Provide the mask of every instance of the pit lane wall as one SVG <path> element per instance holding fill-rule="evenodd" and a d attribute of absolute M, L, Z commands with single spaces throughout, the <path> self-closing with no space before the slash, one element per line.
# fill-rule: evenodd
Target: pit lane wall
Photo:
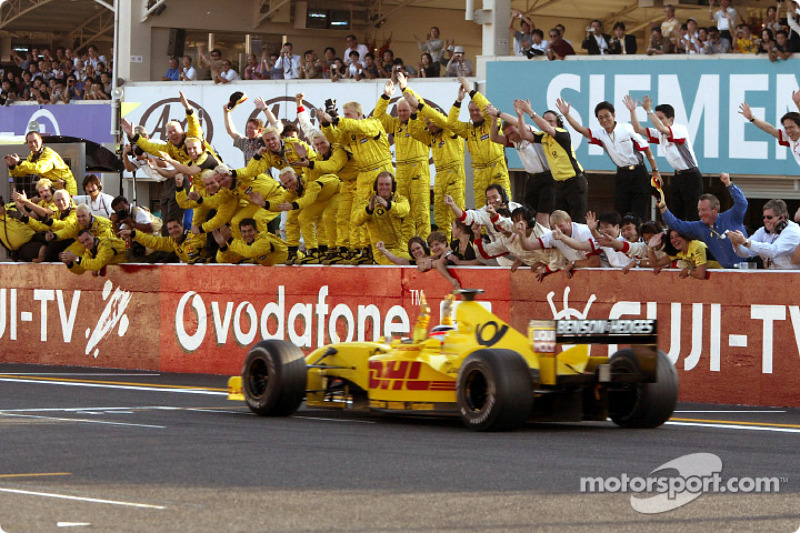
<path fill-rule="evenodd" d="M 330 342 L 335 336 L 342 340 L 376 339 L 382 335 L 407 335 L 416 319 L 420 292 L 424 290 L 432 310 L 431 325 L 438 323 L 441 299 L 451 286 L 435 272 L 421 273 L 410 267 L 263 267 L 239 265 L 110 265 L 106 277 L 74 276 L 57 264 L 34 265 L 4 263 L 0 265 L 0 361 L 178 372 L 238 374 L 248 347 L 262 338 L 285 338 L 307 349 Z M 460 268 L 456 270 L 464 287 L 480 287 L 487 291 L 480 298 L 498 316 L 524 332 L 531 318 L 657 318 L 661 347 L 675 363 L 681 378 L 681 400 L 779 406 L 800 406 L 800 392 L 794 380 L 800 371 L 800 310 L 795 297 L 799 277 L 789 272 L 715 271 L 708 281 L 678 279 L 676 271 L 623 273 L 611 270 L 578 271 L 571 280 L 558 273 L 538 284 L 529 270 Z M 489 347 L 498 330 L 483 328 L 483 342 Z M 599 353 L 617 348 L 597 345 L 591 349 Z"/>

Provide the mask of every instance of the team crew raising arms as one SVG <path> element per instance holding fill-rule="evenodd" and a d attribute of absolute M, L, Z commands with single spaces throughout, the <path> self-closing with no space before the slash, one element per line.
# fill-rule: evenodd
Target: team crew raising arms
<path fill-rule="evenodd" d="M 302 93 L 296 95 L 298 123 L 307 142 L 289 134 L 258 97 L 254 116 L 263 111 L 271 125 L 250 118 L 241 137 L 228 112 L 245 98 L 224 106 L 227 131 L 245 155 L 244 167 L 225 166 L 205 138 L 198 115 L 182 92 L 179 97 L 186 111 L 186 131 L 178 121 L 168 123 L 165 143 L 148 139 L 142 127 L 121 121 L 132 147 L 123 152 L 166 182 L 171 195 L 165 202 L 163 237 L 160 221 L 120 196 L 107 208 L 98 179 L 88 177 L 82 182 L 87 195 L 78 198 L 76 180 L 56 152 L 34 131 L 25 137 L 32 154 L 25 160 L 14 153 L 5 159 L 12 175 L 39 174 L 36 199 L 16 191 L 0 211 L 0 240 L 16 260 L 62 261 L 71 272 L 103 275 L 109 263 L 170 260 L 196 264 L 204 262 L 303 265 L 416 265 L 421 271 L 436 270 L 456 288 L 460 285 L 454 265 L 501 265 L 516 270 L 528 266 L 540 281 L 559 270 L 571 278 L 579 268 L 651 268 L 657 274 L 666 267 L 680 268 L 680 278 L 709 279 L 712 268 L 733 268 L 746 261 L 772 269 L 800 269 L 800 231 L 780 199 L 764 205 L 764 226 L 750 237 L 743 223 L 748 200 L 725 172 L 720 177 L 735 207 L 721 213 L 719 198 L 702 192 L 702 178 L 686 127 L 676 123 L 672 105 L 643 96 L 641 103 L 649 123 L 639 122 L 638 101 L 627 95 L 622 99 L 632 122 L 618 122 L 613 104 L 601 101 L 594 110 L 599 128 L 579 123 L 564 98 L 539 114 L 529 99 L 517 99 L 504 110 L 492 103 L 465 78 L 459 78 L 455 101 L 446 115 L 412 88 L 404 72 L 387 81 L 371 115 L 360 103 L 327 101 L 311 116 Z M 603 149 L 617 168 L 613 194 L 615 209 L 596 216 L 588 209 L 588 181 L 564 123 Z M 788 147 L 800 163 L 800 112 L 786 113 L 779 129 L 754 116 L 746 101 L 739 109 L 744 118 Z M 523 192 L 512 198 L 505 148 L 514 148 L 528 174 Z M 674 173 L 666 190 L 649 143 L 659 144 Z M 466 206 L 465 149 L 471 156 L 474 206 Z M 460 120 L 461 106 L 469 95 L 468 121 Z M 193 209 L 191 224 L 183 225 L 183 209 Z M 285 218 L 283 234 L 269 222 Z M 431 195 L 429 158 L 436 171 Z M 651 219 L 657 206 L 665 225 Z M 800 111 L 800 90 L 791 96 Z"/>

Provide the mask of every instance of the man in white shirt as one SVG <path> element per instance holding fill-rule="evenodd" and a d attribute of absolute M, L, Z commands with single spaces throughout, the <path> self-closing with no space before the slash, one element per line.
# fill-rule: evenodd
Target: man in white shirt
<path fill-rule="evenodd" d="M 636 132 L 644 136 L 651 143 L 663 146 L 663 154 L 676 172 L 671 184 L 669 203 L 671 211 L 683 220 L 698 220 L 696 207 L 700 197 L 703 193 L 702 173 L 698 169 L 697 159 L 693 150 L 692 144 L 688 137 L 688 128 L 684 125 L 674 123 L 675 108 L 668 104 L 657 105 L 653 111 L 651 98 L 647 96 L 643 97 L 642 106 L 653 124 L 654 128 L 646 128 L 641 125 L 636 114 L 637 102 L 627 95 L 622 99 L 631 114 L 631 122 Z"/>
<path fill-rule="evenodd" d="M 715 12 L 713 8 L 714 4 L 714 0 L 709 0 L 709 10 L 710 20 L 716 22 L 716 26 L 719 31 L 721 38 L 727 39 L 730 43 L 734 42 L 731 32 L 732 28 L 735 28 L 737 24 L 741 22 L 738 12 L 734 8 L 730 6 L 731 0 L 720 0 L 720 9 Z"/>
<path fill-rule="evenodd" d="M 359 60 L 363 61 L 369 51 L 367 47 L 363 44 L 359 44 L 357 38 L 354 34 L 351 34 L 346 37 L 347 47 L 343 52 L 344 64 L 349 66 L 350 60 L 350 52 L 355 51 L 359 53 Z"/>
<path fill-rule="evenodd" d="M 275 63 L 275 68 L 284 72 L 284 79 L 299 79 L 301 65 L 300 56 L 292 54 L 293 48 L 292 42 L 285 42 L 282 48 L 280 56 Z"/>
<path fill-rule="evenodd" d="M 220 73 L 218 83 L 222 83 L 224 84 L 241 79 L 237 72 L 232 68 L 230 61 L 224 59 L 222 71 Z"/>
<path fill-rule="evenodd" d="M 571 279 L 573 269 L 581 267 L 600 267 L 601 263 L 599 255 L 600 250 L 588 225 L 573 222 L 567 212 L 556 209 L 551 215 L 550 224 L 553 229 L 539 237 L 526 235 L 521 226 L 515 226 L 515 230 L 521 239 L 520 244 L 524 250 L 538 250 L 548 248 L 557 248 L 564 256 L 566 263 L 563 269 Z M 562 241 L 562 236 L 569 237 L 579 243 L 588 243 L 590 251 L 578 250 Z M 552 269 L 548 269 L 544 274 L 552 273 Z"/>
<path fill-rule="evenodd" d="M 187 55 L 182 58 L 182 66 L 179 77 L 181 81 L 195 81 L 197 77 L 196 69 L 192 65 L 192 58 Z"/>
<path fill-rule="evenodd" d="M 765 269 L 782 270 L 789 270 L 800 269 L 800 265 L 791 263 L 793 254 L 800 244 L 800 226 L 794 222 L 788 219 L 788 210 L 785 202 L 780 199 L 773 199 L 764 204 L 762 211 L 764 225 L 748 238 L 739 231 L 728 232 L 728 235 L 734 247 L 735 253 L 740 257 L 747 258 L 761 256 Z"/>
<path fill-rule="evenodd" d="M 576 131 L 588 139 L 590 143 L 603 147 L 609 157 L 617 167 L 615 194 L 615 209 L 621 213 L 633 212 L 643 220 L 649 220 L 651 208 L 651 180 L 643 160 L 642 153 L 646 155 L 652 169 L 652 179 L 660 182 L 660 177 L 655 160 L 647 142 L 636 132 L 630 123 L 618 123 L 615 119 L 615 110 L 613 105 L 606 101 L 600 102 L 595 108 L 595 115 L 601 128 L 590 128 L 582 126 L 569 114 L 571 105 L 560 97 L 557 101 L 558 109 Z"/>
<path fill-rule="evenodd" d="M 798 165 L 800 165 L 800 113 L 796 112 L 788 112 L 781 117 L 781 122 L 783 129 L 778 129 L 769 123 L 754 116 L 748 104 L 744 101 L 740 106 L 740 113 L 749 121 L 765 132 L 775 137 L 782 146 L 789 147 Z M 800 111 L 800 90 L 792 92 L 792 99 Z"/>

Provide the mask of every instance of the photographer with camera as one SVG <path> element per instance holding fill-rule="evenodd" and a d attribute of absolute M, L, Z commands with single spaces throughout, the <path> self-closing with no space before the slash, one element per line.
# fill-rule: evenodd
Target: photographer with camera
<path fill-rule="evenodd" d="M 748 258 L 761 257 L 765 269 L 780 270 L 787 270 L 800 269 L 800 253 L 797 254 L 797 264 L 793 255 L 800 245 L 800 225 L 788 219 L 788 211 L 786 203 L 780 199 L 772 199 L 764 204 L 762 210 L 763 226 L 753 233 L 749 238 L 739 231 L 732 231 L 728 233 L 735 252 L 739 257 Z"/>
<path fill-rule="evenodd" d="M 281 50 L 280 56 L 275 63 L 275 68 L 283 71 L 284 75 L 284 79 L 299 79 L 300 75 L 300 56 L 293 55 L 293 45 L 289 42 L 285 42 Z"/>
<path fill-rule="evenodd" d="M 609 43 L 611 39 L 610 35 L 603 33 L 602 21 L 596 19 L 591 21 L 590 26 L 586 28 L 587 36 L 582 43 L 581 48 L 587 50 L 589 55 L 605 55 L 609 53 Z"/>
<path fill-rule="evenodd" d="M 116 235 L 120 230 L 133 229 L 146 233 L 152 234 L 156 231 L 153 217 L 149 211 L 145 208 L 137 206 L 132 206 L 124 196 L 117 196 L 112 202 L 111 206 L 114 212 L 111 214 L 110 219 L 113 225 L 113 230 Z"/>

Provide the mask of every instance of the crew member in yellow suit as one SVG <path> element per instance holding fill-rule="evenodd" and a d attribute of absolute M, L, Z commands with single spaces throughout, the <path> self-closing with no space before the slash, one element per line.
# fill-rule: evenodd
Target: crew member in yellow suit
<path fill-rule="evenodd" d="M 392 159 L 387 134 L 380 121 L 373 117 L 365 117 L 360 102 L 348 102 L 342 106 L 343 117 L 333 117 L 326 111 L 321 112 L 322 130 L 330 142 L 339 142 L 352 153 L 359 171 L 356 180 L 356 194 L 351 220 L 354 227 L 360 226 L 354 220 L 368 203 L 376 177 L 382 172 L 393 173 Z M 372 263 L 372 248 L 368 247 L 355 261 L 358 264 Z"/>
<path fill-rule="evenodd" d="M 174 252 L 181 262 L 188 264 L 204 263 L 206 259 L 205 252 L 207 237 L 204 233 L 194 234 L 183 227 L 181 220 L 171 219 L 166 222 L 168 236 L 153 235 L 133 230 L 120 230 L 120 237 L 124 239 L 132 239 L 150 249 L 165 252 Z"/>
<path fill-rule="evenodd" d="M 434 182 L 434 220 L 439 230 L 446 235 L 449 243 L 452 224 L 456 217 L 444 202 L 445 195 L 449 195 L 457 205 L 464 209 L 466 180 L 464 169 L 464 141 L 460 136 L 446 129 L 447 117 L 429 105 L 411 89 L 406 87 L 403 92 L 405 99 L 416 113 L 412 114 L 409 124 L 412 136 L 430 146 L 436 171 Z"/>
<path fill-rule="evenodd" d="M 409 200 L 414 221 L 416 234 L 426 240 L 430 232 L 430 175 L 429 160 L 430 150 L 429 145 L 419 141 L 411 134 L 409 120 L 412 113 L 411 106 L 403 98 L 397 101 L 397 117 L 390 116 L 387 111 L 394 89 L 394 82 L 390 80 L 385 83 L 383 92 L 372 114 L 379 119 L 387 133 L 393 135 L 397 167 L 396 172 L 397 192 Z M 401 90 L 407 88 L 407 80 L 403 72 L 397 72 L 398 84 Z"/>
<path fill-rule="evenodd" d="M 268 231 L 259 231 L 256 219 L 246 218 L 239 221 L 239 228 L 240 238 L 233 238 L 230 226 L 224 225 L 211 233 L 219 245 L 219 250 L 217 254 L 217 263 L 253 263 L 268 266 L 286 263 L 288 256 L 288 247 L 285 241 Z"/>
<path fill-rule="evenodd" d="M 77 183 L 71 171 L 59 154 L 49 147 L 44 147 L 42 138 L 38 132 L 32 131 L 27 133 L 25 137 L 27 145 L 31 152 L 24 162 L 17 153 L 5 156 L 5 161 L 9 168 L 9 174 L 14 177 L 20 177 L 28 175 L 38 175 L 42 178 L 48 178 L 56 189 L 66 189 L 72 196 L 77 194 Z"/>
<path fill-rule="evenodd" d="M 396 182 L 393 175 L 389 172 L 382 172 L 376 177 L 373 187 L 373 193 L 369 200 L 362 210 L 356 214 L 356 224 L 366 224 L 373 250 L 373 257 L 378 264 L 387 265 L 394 264 L 376 247 L 377 243 L 382 241 L 386 250 L 398 257 L 409 259 L 408 251 L 408 242 L 414 235 L 414 223 L 410 213 L 410 206 L 408 200 L 400 195 L 396 194 Z"/>
<path fill-rule="evenodd" d="M 496 183 L 501 185 L 511 198 L 510 181 L 503 146 L 492 141 L 490 137 L 491 129 L 490 118 L 485 116 L 483 110 L 487 105 L 491 105 L 488 99 L 476 90 L 471 90 L 468 81 L 464 78 L 459 78 L 460 85 L 457 100 L 451 108 L 448 117 L 447 128 L 465 139 L 472 161 L 471 165 L 473 170 L 473 188 L 476 208 L 482 207 L 485 200 L 484 194 L 487 186 Z M 471 98 L 469 108 L 470 122 L 463 122 L 458 119 L 462 102 L 468 93 Z"/>
<path fill-rule="evenodd" d="M 308 180 L 302 175 L 298 176 L 292 167 L 286 167 L 280 171 L 280 180 L 286 190 L 279 203 L 264 202 L 265 209 L 278 212 L 285 211 L 298 211 L 297 217 L 307 250 L 306 257 L 297 261 L 297 264 L 321 264 L 321 259 L 336 242 L 336 215 L 338 207 L 340 180 L 335 174 L 322 175 L 315 180 Z M 290 246 L 293 242 L 287 241 Z"/>
<path fill-rule="evenodd" d="M 68 249 L 61 253 L 59 258 L 73 274 L 82 274 L 87 271 L 91 271 L 93 275 L 105 275 L 105 267 L 110 264 L 116 264 L 125 262 L 126 248 L 125 244 L 122 240 L 96 237 L 89 229 L 84 228 L 79 231 L 77 240 L 83 250 L 80 255 Z"/>

